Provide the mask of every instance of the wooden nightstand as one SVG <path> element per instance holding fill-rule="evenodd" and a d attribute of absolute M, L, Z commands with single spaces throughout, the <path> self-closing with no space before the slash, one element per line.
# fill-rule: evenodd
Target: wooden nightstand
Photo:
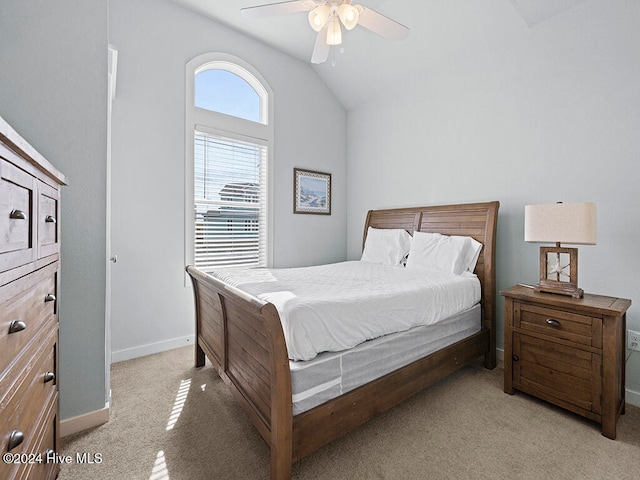
<path fill-rule="evenodd" d="M 534 292 L 533 288 L 518 285 L 500 293 L 505 297 L 504 360 L 504 391 L 510 395 L 519 390 L 569 410 L 601 424 L 602 435 L 615 440 L 617 419 L 625 407 L 625 348 L 626 312 L 631 304 L 630 300 L 597 295 L 586 294 L 581 299 L 555 294 Z"/>

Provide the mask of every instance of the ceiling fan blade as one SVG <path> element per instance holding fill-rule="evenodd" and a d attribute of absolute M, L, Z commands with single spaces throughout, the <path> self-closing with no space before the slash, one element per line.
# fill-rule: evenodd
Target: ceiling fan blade
<path fill-rule="evenodd" d="M 369 8 L 367 8 L 361 5 L 354 5 L 360 12 L 358 23 L 361 26 L 387 39 L 399 41 L 406 39 L 409 33 L 409 29 L 405 26 Z"/>
<path fill-rule="evenodd" d="M 320 31 L 317 35 L 314 48 L 311 59 L 311 63 L 316 64 L 324 63 L 328 59 L 330 47 L 327 43 L 328 22 Z"/>
<path fill-rule="evenodd" d="M 294 1 L 289 1 L 243 8 L 241 10 L 242 15 L 247 18 L 261 18 L 286 14 L 310 11 L 316 6 L 316 1 L 312 0 L 292 0 Z"/>

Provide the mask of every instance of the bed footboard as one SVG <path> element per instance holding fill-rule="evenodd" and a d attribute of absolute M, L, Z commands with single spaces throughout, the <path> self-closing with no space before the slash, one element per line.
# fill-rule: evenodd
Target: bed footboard
<path fill-rule="evenodd" d="M 207 357 L 238 400 L 262 436 L 271 448 L 271 479 L 290 478 L 292 459 L 292 417 L 291 382 L 288 357 L 279 315 L 272 304 L 260 300 L 189 265 L 186 269 L 191 278 L 194 288 L 196 319 L 196 366 L 203 366 Z"/>

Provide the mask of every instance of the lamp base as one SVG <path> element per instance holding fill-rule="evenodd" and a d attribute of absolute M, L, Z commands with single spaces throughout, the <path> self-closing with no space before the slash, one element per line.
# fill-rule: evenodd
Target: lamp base
<path fill-rule="evenodd" d="M 540 247 L 540 283 L 533 288 L 538 292 L 544 292 L 570 296 L 576 298 L 582 298 L 584 294 L 582 289 L 577 287 L 578 277 L 578 252 L 577 248 L 562 248 L 559 242 L 555 247 Z"/>
<path fill-rule="evenodd" d="M 564 282 L 547 282 L 541 281 L 541 283 L 533 287 L 536 292 L 541 292 L 557 294 L 563 295 L 570 296 L 574 298 L 583 298 L 584 294 L 583 290 L 575 285 Z"/>

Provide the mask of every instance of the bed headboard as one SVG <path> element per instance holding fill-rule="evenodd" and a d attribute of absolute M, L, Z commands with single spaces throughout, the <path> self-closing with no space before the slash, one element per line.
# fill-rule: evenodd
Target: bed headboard
<path fill-rule="evenodd" d="M 365 225 L 363 239 L 363 248 L 368 227 L 379 228 L 403 228 L 412 234 L 416 231 L 450 235 L 469 236 L 484 244 L 474 272 L 479 278 L 482 288 L 482 302 L 484 328 L 491 328 L 492 349 L 495 353 L 496 284 L 495 247 L 499 201 L 481 203 L 416 207 L 380 210 L 370 210 L 367 215 Z"/>

